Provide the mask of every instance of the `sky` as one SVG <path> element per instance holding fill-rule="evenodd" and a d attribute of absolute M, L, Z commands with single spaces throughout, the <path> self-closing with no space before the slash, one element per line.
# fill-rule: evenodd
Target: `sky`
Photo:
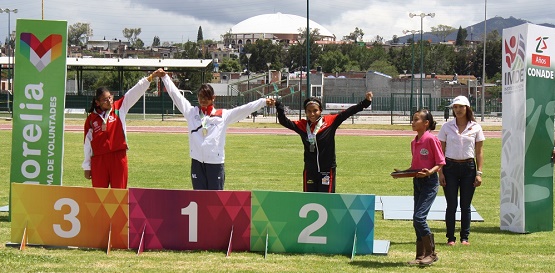
<path fill-rule="evenodd" d="M 71 25 L 78 23 L 90 23 L 94 35 L 90 39 L 125 39 L 122 34 L 123 28 L 141 28 L 142 32 L 138 37 L 148 46 L 152 43 L 154 37 L 158 36 L 162 42 L 179 43 L 196 40 L 199 26 L 202 27 L 204 39 L 221 40 L 221 36 L 238 23 L 256 15 L 276 13 L 292 14 L 307 17 L 307 1 L 282 0 L 278 1 L 258 0 L 153 0 L 15 0 L 0 0 L 0 8 L 18 9 L 18 13 L 0 13 L 0 43 L 4 44 L 8 31 L 8 19 L 11 19 L 9 26 L 14 31 L 17 18 L 26 19 L 65 20 Z M 430 31 L 431 26 L 446 25 L 456 28 L 469 26 L 483 21 L 485 16 L 489 19 L 497 16 L 505 18 L 513 17 L 526 20 L 536 24 L 547 23 L 555 24 L 553 0 L 466 0 L 462 1 L 430 0 L 319 0 L 309 2 L 309 18 L 335 34 L 338 40 L 354 31 L 356 27 L 364 31 L 363 41 L 373 41 L 378 34 L 386 40 L 391 40 L 393 35 L 404 36 L 402 30 L 419 30 Z M 421 21 L 420 17 L 409 18 L 408 13 L 436 13 L 434 18 L 426 17 Z"/>

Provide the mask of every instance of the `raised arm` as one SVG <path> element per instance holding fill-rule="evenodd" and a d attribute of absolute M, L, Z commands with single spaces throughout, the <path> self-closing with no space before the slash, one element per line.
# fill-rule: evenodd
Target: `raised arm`
<path fill-rule="evenodd" d="M 296 124 L 286 117 L 285 112 L 284 106 L 280 101 L 276 101 L 275 104 L 278 117 L 278 120 L 281 125 L 291 130 L 292 130 L 296 131 L 297 127 Z"/>
<path fill-rule="evenodd" d="M 367 92 L 365 96 L 365 99 L 358 103 L 359 104 L 354 105 L 339 113 L 337 117 L 335 122 L 339 122 L 341 123 L 346 120 L 346 119 L 368 107 L 372 104 L 372 100 L 373 96 L 372 92 Z"/>
<path fill-rule="evenodd" d="M 187 113 L 193 109 L 193 107 L 189 101 L 179 92 L 179 90 L 171 79 L 168 75 L 165 75 L 165 76 L 161 78 L 167 91 L 174 104 L 183 115 L 187 118 Z"/>
<path fill-rule="evenodd" d="M 161 68 L 150 74 L 148 77 L 141 78 L 137 84 L 125 93 L 120 109 L 119 110 L 124 116 L 129 110 L 143 95 L 149 87 L 152 80 L 156 77 L 160 77 L 165 75 L 165 71 Z"/>

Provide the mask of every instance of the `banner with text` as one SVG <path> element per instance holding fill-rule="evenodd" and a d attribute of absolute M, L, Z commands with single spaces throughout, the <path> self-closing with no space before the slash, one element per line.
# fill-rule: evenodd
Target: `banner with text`
<path fill-rule="evenodd" d="M 17 19 L 16 39 L 13 124 L 10 182 L 53 185 L 62 185 L 63 138 L 65 94 L 66 64 L 66 51 L 67 21 L 32 20 Z"/>
<path fill-rule="evenodd" d="M 554 130 L 555 100 L 555 66 L 550 59 L 555 56 L 555 29 L 531 24 L 525 24 L 503 30 L 503 47 L 502 75 L 503 115 L 502 156 L 501 160 L 500 229 L 523 233 L 553 230 L 553 163 L 551 158 L 554 144 L 553 134 Z"/>

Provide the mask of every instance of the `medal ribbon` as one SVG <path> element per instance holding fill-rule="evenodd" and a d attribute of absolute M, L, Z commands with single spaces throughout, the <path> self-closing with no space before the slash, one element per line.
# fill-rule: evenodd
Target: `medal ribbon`
<path fill-rule="evenodd" d="M 98 114 L 101 118 L 103 121 L 103 125 L 107 126 L 107 121 L 111 112 L 112 109 L 108 109 L 110 110 L 104 111 L 104 113 L 100 114 Z M 96 112 L 96 109 L 95 110 Z"/>
<path fill-rule="evenodd" d="M 214 112 L 214 108 L 212 107 L 210 107 L 206 110 L 210 111 L 209 115 L 207 111 L 206 115 L 205 112 L 199 108 L 199 113 L 201 120 L 201 125 L 203 129 L 207 129 L 207 125 L 208 119 L 213 112 Z"/>
<path fill-rule="evenodd" d="M 308 135 L 308 140 L 311 144 L 315 144 L 316 140 L 316 135 L 323 123 L 323 121 L 321 117 L 320 117 L 315 126 L 314 130 L 312 131 L 310 127 L 312 126 L 307 122 L 307 126 L 306 130 Z"/>

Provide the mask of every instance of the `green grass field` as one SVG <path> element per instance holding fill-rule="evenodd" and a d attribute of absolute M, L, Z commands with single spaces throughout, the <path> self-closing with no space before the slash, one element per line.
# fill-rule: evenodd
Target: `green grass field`
<path fill-rule="evenodd" d="M 227 259 L 223 251 L 147 251 L 139 256 L 132 250 L 113 250 L 107 256 L 105 250 L 28 248 L 23 251 L 4 245 L 10 241 L 10 225 L 7 213 L 0 213 L 0 263 L 4 272 L 253 272 L 405 272 L 422 270 L 421 268 L 405 266 L 405 262 L 414 258 L 414 233 L 411 221 L 399 221 L 383 220 L 381 212 L 376 212 L 375 239 L 391 241 L 388 256 L 369 255 L 357 256 L 351 263 L 349 255 L 292 254 L 269 254 L 265 260 L 263 253 L 245 252 L 235 252 Z M 476 192 L 473 204 L 485 221 L 478 223 L 473 221 L 470 239 L 471 245 L 450 247 L 445 246 L 444 221 L 430 221 L 431 228 L 436 233 L 437 249 L 440 260 L 424 270 L 431 272 L 555 272 L 555 232 L 541 232 L 530 234 L 517 234 L 501 231 L 499 227 L 500 154 L 501 139 L 486 139 L 483 184 Z M 302 149 L 298 136 L 288 135 L 228 135 L 226 154 L 226 190 L 252 190 L 301 191 Z M 412 195 L 412 183 L 410 179 L 392 179 L 389 174 L 395 168 L 407 168 L 410 164 L 410 137 L 337 136 L 337 192 L 383 195 Z M 178 134 L 129 133 L 129 187 L 176 189 L 190 189 L 188 145 L 187 135 Z M 90 181 L 84 179 L 80 166 L 82 162 L 82 133 L 66 133 L 63 185 L 90 187 Z M 8 205 L 11 138 L 11 131 L 0 131 L 0 205 Z"/>

